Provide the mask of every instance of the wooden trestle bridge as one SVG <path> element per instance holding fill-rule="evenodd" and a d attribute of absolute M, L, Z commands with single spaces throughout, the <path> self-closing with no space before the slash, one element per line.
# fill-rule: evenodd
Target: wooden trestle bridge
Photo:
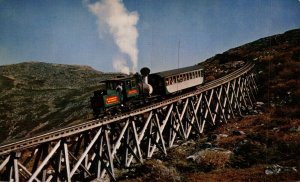
<path fill-rule="evenodd" d="M 134 163 L 142 163 L 146 158 L 151 158 L 157 150 L 167 155 L 167 149 L 173 146 L 177 140 L 186 140 L 193 136 L 203 133 L 206 125 L 215 125 L 219 123 L 224 122 L 231 118 L 243 116 L 250 109 L 254 107 L 257 90 L 253 70 L 255 64 L 247 63 L 241 68 L 221 78 L 205 84 L 195 91 L 178 96 L 126 113 L 102 119 L 91 120 L 81 124 L 60 129 L 22 140 L 0 146 L 0 181 L 85 181 L 97 178 L 103 178 L 109 176 L 112 181 L 117 179 L 114 169 L 128 167 Z"/>

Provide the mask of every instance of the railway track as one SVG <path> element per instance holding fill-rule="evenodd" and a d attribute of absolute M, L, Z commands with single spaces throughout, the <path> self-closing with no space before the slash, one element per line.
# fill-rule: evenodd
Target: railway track
<path fill-rule="evenodd" d="M 16 152 L 39 145 L 43 143 L 54 141 L 63 138 L 71 137 L 73 135 L 96 128 L 128 118 L 136 116 L 167 105 L 174 103 L 178 101 L 198 94 L 217 87 L 228 82 L 237 78 L 253 69 L 254 65 L 253 63 L 246 63 L 243 67 L 225 76 L 205 84 L 198 89 L 194 91 L 178 96 L 147 106 L 128 112 L 106 118 L 89 120 L 86 122 L 72 126 L 62 128 L 42 134 L 38 135 L 28 138 L 8 143 L 4 144 L 0 146 L 0 156 L 13 152 Z"/>

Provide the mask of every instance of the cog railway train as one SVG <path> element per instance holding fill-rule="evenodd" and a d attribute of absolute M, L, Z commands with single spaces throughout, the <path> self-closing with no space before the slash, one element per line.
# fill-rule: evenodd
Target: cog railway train
<path fill-rule="evenodd" d="M 198 65 L 192 66 L 183 68 L 166 71 L 150 74 L 150 69 L 146 68 L 141 68 L 141 75 L 137 73 L 137 74 L 130 76 L 126 76 L 114 79 L 104 81 L 105 85 L 105 89 L 95 91 L 93 97 L 91 97 L 91 105 L 93 109 L 94 116 L 98 117 L 102 115 L 109 115 L 129 110 L 140 107 L 148 103 L 164 99 L 179 93 L 182 92 L 193 89 L 200 85 L 204 82 L 204 71 L 202 67 Z"/>

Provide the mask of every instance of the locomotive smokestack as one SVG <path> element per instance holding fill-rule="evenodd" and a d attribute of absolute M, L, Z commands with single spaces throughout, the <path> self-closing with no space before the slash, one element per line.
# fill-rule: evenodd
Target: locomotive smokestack
<path fill-rule="evenodd" d="M 153 87 L 149 84 L 148 83 L 148 76 L 150 73 L 150 69 L 146 67 L 145 67 L 140 70 L 141 74 L 143 77 L 143 83 L 141 85 L 141 89 L 143 93 L 146 93 L 150 95 L 153 91 Z"/>
<path fill-rule="evenodd" d="M 143 77 L 143 82 L 146 84 L 148 84 L 148 76 L 150 73 L 150 69 L 146 67 L 145 67 L 140 70 L 140 71 Z"/>

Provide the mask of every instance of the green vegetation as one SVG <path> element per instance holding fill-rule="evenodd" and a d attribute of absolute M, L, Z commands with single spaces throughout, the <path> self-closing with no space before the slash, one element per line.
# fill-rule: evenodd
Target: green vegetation
<path fill-rule="evenodd" d="M 0 75 L 0 88 L 1 90 L 12 89 L 14 85 L 13 86 L 14 81 L 11 79 L 2 75 Z"/>
<path fill-rule="evenodd" d="M 104 87 L 100 82 L 106 79 L 115 77 L 120 74 L 104 74 L 89 67 L 84 66 L 61 65 L 36 62 L 27 62 L 13 65 L 0 66 L 0 137 L 0 143 L 4 141 L 6 142 L 11 139 L 15 139 L 64 126 L 70 124 L 75 121 L 85 119 L 92 117 L 92 112 L 89 103 L 89 97 L 93 96 L 93 91 Z"/>

